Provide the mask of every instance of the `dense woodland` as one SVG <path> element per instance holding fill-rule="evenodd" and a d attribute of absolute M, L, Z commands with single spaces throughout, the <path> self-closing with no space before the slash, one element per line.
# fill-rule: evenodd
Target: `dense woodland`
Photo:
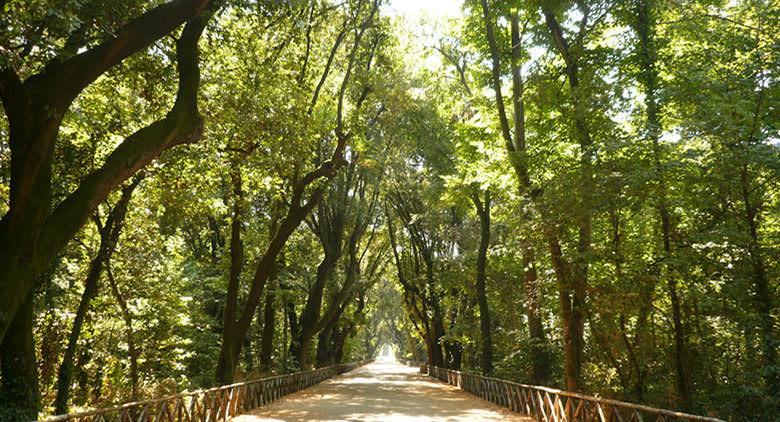
<path fill-rule="evenodd" d="M 428 23 L 433 35 L 419 36 L 381 0 L 128 0 L 0 0 L 0 214 L 0 420 L 24 420 L 374 356 L 387 343 L 401 356 L 435 365 L 739 421 L 780 421 L 780 3 L 770 0 L 465 0 L 460 18 Z"/>

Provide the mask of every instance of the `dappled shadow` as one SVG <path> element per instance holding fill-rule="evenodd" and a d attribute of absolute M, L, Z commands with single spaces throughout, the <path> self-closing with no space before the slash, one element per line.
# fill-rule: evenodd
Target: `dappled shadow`
<path fill-rule="evenodd" d="M 474 421 L 527 421 L 531 420 L 465 393 L 451 386 L 436 382 L 418 373 L 418 369 L 403 366 L 393 363 L 374 363 L 282 399 L 248 414 L 234 418 L 235 422 L 286 421 Z"/>

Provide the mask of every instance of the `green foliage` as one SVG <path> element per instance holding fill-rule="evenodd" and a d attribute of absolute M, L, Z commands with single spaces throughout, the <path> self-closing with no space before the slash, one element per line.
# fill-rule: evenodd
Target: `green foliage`
<path fill-rule="evenodd" d="M 332 339 L 342 334 L 343 361 L 372 357 L 386 343 L 402 358 L 426 359 L 426 321 L 440 320 L 443 330 L 434 341 L 444 347 L 446 365 L 481 370 L 480 314 L 475 285 L 481 225 L 475 199 L 491 193 L 491 235 L 486 269 L 495 375 L 525 383 L 534 379 L 534 359 L 547 355 L 550 386 L 565 387 L 563 285 L 556 273 L 549 239 L 554 232 L 565 258 L 574 257 L 588 263 L 584 326 L 583 384 L 585 392 L 740 421 L 778 419 L 780 398 L 772 388 L 780 373 L 780 18 L 778 2 L 750 0 L 675 3 L 661 0 L 542 2 L 559 21 L 579 70 L 576 90 L 537 2 L 487 1 L 495 29 L 504 99 L 514 142 L 514 99 L 523 101 L 525 151 L 513 152 L 502 135 L 492 83 L 491 61 L 480 1 L 466 0 L 461 17 L 439 24 L 433 41 L 417 39 L 382 6 L 357 49 L 351 82 L 346 86 L 343 115 L 348 141 L 346 158 L 356 178 L 343 169 L 331 182 L 317 181 L 304 192 L 306 197 L 322 187 L 325 206 L 344 202 L 347 238 L 363 218 L 369 223 L 356 245 L 361 257 L 355 274 L 345 250 L 324 289 L 322 312 L 337 301 L 352 274 L 358 279 L 345 296 Z M 335 147 L 339 93 L 359 23 L 371 2 L 347 1 L 230 2 L 210 24 L 200 43 L 202 140 L 170 150 L 139 172 L 144 174 L 108 268 L 133 319 L 129 328 L 105 270 L 79 337 L 71 401 L 74 411 L 133 400 L 128 327 L 138 343 L 138 398 L 151 398 L 181 390 L 213 386 L 226 306 L 234 205 L 243 210 L 240 231 L 244 246 L 238 303 L 246 303 L 255 268 L 289 206 L 295 183 L 328 158 Z M 130 134 L 165 115 L 176 95 L 175 42 L 170 36 L 114 66 L 81 94 L 63 117 L 52 165 L 54 206 L 77 187 Z M 125 23 L 161 1 L 0 1 L 0 66 L 27 78 L 55 58 L 64 60 L 112 36 Z M 276 289 L 269 303 L 274 322 L 271 366 L 261 368 L 265 291 L 239 358 L 237 380 L 294 370 L 301 366 L 290 353 L 291 330 L 305 307 L 324 253 L 311 221 L 293 232 L 266 289 Z M 83 227 L 40 281 L 35 296 L 35 338 L 43 413 L 52 412 L 58 368 L 101 236 L 92 221 Z M 11 161 L 9 122 L 0 117 L 0 213 L 9 210 Z M 679 298 L 688 401 L 679 392 L 672 284 Z M 592 202 L 583 201 L 582 123 L 594 142 Z M 519 70 L 523 80 L 522 95 L 512 88 L 510 21 L 515 15 L 520 23 Z M 578 257 L 581 215 L 591 215 L 592 236 L 585 256 Z M 532 336 L 528 310 L 537 293 L 543 339 Z M 95 220 L 103 222 L 120 196 L 116 191 L 96 211 Z M 665 250 L 660 208 L 669 210 L 669 250 Z M 527 166 L 530 185 L 526 188 L 515 169 L 518 161 Z M 231 182 L 239 174 L 244 195 L 237 196 Z M 643 56 L 641 29 L 653 36 Z M 537 270 L 535 289 L 526 282 L 529 268 Z M 329 64 L 330 53 L 343 29 L 342 42 Z M 648 22 L 638 18 L 642 6 L 650 11 Z M 525 266 L 528 249 L 536 253 Z"/>

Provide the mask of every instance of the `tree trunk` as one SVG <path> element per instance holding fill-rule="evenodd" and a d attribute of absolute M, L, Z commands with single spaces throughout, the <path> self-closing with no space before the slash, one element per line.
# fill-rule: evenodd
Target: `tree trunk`
<path fill-rule="evenodd" d="M 308 363 L 310 351 L 314 337 L 317 333 L 317 326 L 320 322 L 320 311 L 325 287 L 338 261 L 338 257 L 340 253 L 335 257 L 333 253 L 326 250 L 325 256 L 318 267 L 316 279 L 314 285 L 310 290 L 304 310 L 299 323 L 300 328 L 299 335 L 295 342 L 300 346 L 295 357 L 301 366 L 301 368 L 305 368 Z M 341 249 L 339 237 L 339 244 L 338 249 Z"/>
<path fill-rule="evenodd" d="M 547 342 L 541 312 L 541 305 L 538 279 L 535 265 L 534 248 L 530 247 L 523 247 L 523 252 L 522 262 L 524 266 L 525 306 L 526 314 L 528 321 L 529 337 L 531 342 L 530 347 L 531 367 L 531 379 L 534 383 L 543 385 L 550 379 L 550 358 L 547 348 Z"/>
<path fill-rule="evenodd" d="M 260 357 L 260 364 L 262 372 L 270 372 L 272 368 L 273 347 L 276 333 L 276 297 L 277 289 L 281 288 L 278 276 L 286 264 L 285 252 L 282 252 L 270 278 L 272 281 L 268 288 L 265 300 L 264 311 L 262 317 L 262 327 Z M 271 233 L 277 230 L 281 213 L 284 204 L 277 200 L 272 211 Z M 284 335 L 286 336 L 286 322 L 283 309 L 283 319 L 285 322 L 285 331 Z M 287 348 L 285 339 L 283 349 Z M 260 315 L 258 315 L 258 324 L 260 324 Z"/>
<path fill-rule="evenodd" d="M 431 323 L 432 327 L 432 335 L 431 339 L 432 343 L 433 363 L 434 366 L 444 367 L 445 366 L 442 342 L 442 339 L 445 335 L 443 317 L 441 313 L 441 309 L 437 302 L 435 306 Z"/>
<path fill-rule="evenodd" d="M 46 310 L 42 316 L 44 322 L 43 326 L 39 328 L 40 344 L 38 360 L 39 385 L 47 386 L 52 384 L 57 374 L 62 341 L 67 335 L 59 328 L 58 319 L 54 316 L 61 310 L 56 305 L 54 299 L 59 294 L 54 289 L 48 288 L 60 263 L 55 263 L 50 270 L 43 273 L 40 283 L 43 288 L 42 302 L 37 305 L 40 309 Z"/>
<path fill-rule="evenodd" d="M 529 198 L 535 205 L 539 205 L 540 192 L 536 192 L 532 189 L 526 148 L 524 101 L 524 87 L 521 62 L 522 58 L 522 44 L 518 14 L 513 12 L 510 20 L 512 45 L 511 52 L 511 59 L 514 129 L 514 140 L 511 133 L 501 90 L 501 69 L 499 52 L 493 29 L 493 19 L 486 0 L 482 0 L 482 5 L 486 36 L 491 54 L 492 64 L 492 83 L 496 99 L 501 130 L 512 167 L 518 178 L 521 196 Z M 525 269 L 526 308 L 531 342 L 532 379 L 540 383 L 546 381 L 550 375 L 551 359 L 547 353 L 546 340 L 541 313 L 540 293 L 535 263 L 535 251 L 528 233 L 522 233 L 522 262 Z M 552 229 L 542 216 L 545 232 L 551 252 L 560 251 L 560 244 Z M 561 278 L 567 271 L 555 271 L 559 286 L 568 286 L 568 279 Z M 522 212 L 527 221 L 534 217 L 528 208 L 523 207 Z M 569 295 L 566 291 L 560 294 Z"/>
<path fill-rule="evenodd" d="M 0 369 L 2 373 L 3 386 L 0 390 L 0 420 L 37 420 L 37 413 L 40 409 L 36 360 L 36 350 L 33 335 L 33 295 L 29 295 L 25 302 L 16 314 L 0 346 Z"/>
<path fill-rule="evenodd" d="M 22 81 L 9 67 L 0 72 L 0 92 L 9 123 L 9 143 L 11 151 L 11 187 L 8 212 L 0 219 L 0 244 L 17 246 L 0 250 L 0 288 L 5 294 L 0 296 L 0 342 L 18 309 L 25 303 L 41 273 L 47 268 L 94 211 L 113 189 L 150 162 L 163 151 L 177 144 L 197 141 L 203 124 L 197 110 L 197 90 L 199 82 L 197 43 L 206 20 L 197 18 L 209 0 L 181 0 L 159 5 L 130 22 L 105 42 L 63 61 L 56 59 L 45 66 L 43 71 Z M 187 20 L 191 20 L 177 43 L 177 61 L 180 78 L 175 105 L 166 117 L 136 132 L 119 145 L 108 157 L 103 165 L 85 178 L 77 189 L 55 207 L 51 203 L 51 164 L 61 119 L 74 99 L 88 86 L 113 66 L 170 33 Z"/>
<path fill-rule="evenodd" d="M 477 192 L 473 193 L 473 201 L 476 207 L 480 222 L 480 242 L 477 256 L 476 271 L 476 281 L 475 285 L 480 315 L 480 325 L 482 345 L 482 355 L 481 364 L 483 373 L 486 375 L 492 374 L 493 368 L 493 349 L 491 333 L 491 323 L 490 313 L 486 289 L 486 280 L 487 254 L 490 242 L 491 231 L 490 222 L 491 197 L 489 189 L 484 191 L 484 201 L 481 201 Z"/>
<path fill-rule="evenodd" d="M 675 351 L 676 385 L 680 403 L 684 410 L 692 407 L 692 397 L 688 387 L 688 383 L 686 367 L 687 363 L 685 345 L 685 335 L 682 317 L 681 304 L 678 293 L 677 286 L 677 278 L 671 273 L 668 277 L 667 287 L 669 292 L 672 308 Z"/>
<path fill-rule="evenodd" d="M 579 82 L 579 68 L 578 58 L 571 53 L 569 45 L 553 12 L 543 5 L 542 11 L 554 43 L 565 64 L 572 103 L 574 108 L 572 117 L 574 121 L 575 133 L 580 146 L 580 206 L 577 217 L 577 227 L 578 233 L 577 252 L 573 261 L 571 276 L 563 300 L 568 322 L 564 332 L 565 354 L 567 361 L 565 365 L 568 390 L 577 391 L 582 389 L 581 375 L 584 346 L 584 330 L 586 298 L 588 285 L 588 276 L 592 234 L 591 222 L 592 218 L 592 199 L 594 190 L 593 165 L 594 147 L 587 121 L 587 100 Z M 582 18 L 586 19 L 587 13 Z"/>
<path fill-rule="evenodd" d="M 239 338 L 235 321 L 238 305 L 238 295 L 240 287 L 240 277 L 243 265 L 244 256 L 241 235 L 243 212 L 243 200 L 242 178 L 240 170 L 237 165 L 234 165 L 231 178 L 233 201 L 233 213 L 231 225 L 230 254 L 230 265 L 226 303 L 223 318 L 222 347 L 216 371 L 216 381 L 222 385 L 231 383 L 236 369 L 239 350 L 244 338 Z"/>
<path fill-rule="evenodd" d="M 564 370 L 567 389 L 575 392 L 581 390 L 580 373 L 580 356 L 578 348 L 578 342 L 576 338 L 578 331 L 576 321 L 573 314 L 572 305 L 571 290 L 566 286 L 559 286 L 559 299 L 563 323 Z"/>
<path fill-rule="evenodd" d="M 447 368 L 455 370 L 460 370 L 461 368 L 464 348 L 462 343 L 456 339 L 451 338 L 444 342 L 445 354 L 445 364 Z M 473 306 L 467 298 L 467 296 L 456 290 L 454 290 L 452 296 L 456 298 L 461 297 L 460 306 L 452 306 L 449 313 L 449 331 L 452 332 L 455 328 L 459 321 L 459 316 L 466 314 L 466 309 L 467 309 Z"/>
<path fill-rule="evenodd" d="M 298 320 L 295 309 L 294 303 L 289 302 L 285 305 L 287 318 L 289 322 L 290 339 L 289 350 L 289 358 L 295 359 L 299 355 L 300 345 L 298 341 L 300 335 L 299 331 Z M 300 366 L 296 359 L 295 364 L 296 368 Z"/>
<path fill-rule="evenodd" d="M 244 373 L 248 373 L 253 370 L 254 366 L 254 358 L 252 348 L 252 335 L 247 335 L 244 340 L 241 348 L 243 352 L 244 363 L 243 364 Z"/>
<path fill-rule="evenodd" d="M 316 356 L 317 366 L 321 367 L 329 365 L 333 363 L 333 345 L 334 347 L 333 339 L 338 331 L 334 327 L 327 327 L 319 332 L 318 337 Z"/>
<path fill-rule="evenodd" d="M 134 178 L 132 182 L 122 190 L 122 194 L 107 218 L 103 226 L 99 226 L 100 242 L 96 256 L 91 262 L 84 288 L 69 337 L 67 345 L 58 374 L 57 387 L 57 395 L 55 401 L 55 414 L 64 414 L 68 412 L 68 403 L 72 381 L 77 343 L 80 337 L 83 324 L 91 305 L 91 301 L 97 296 L 101 275 L 105 265 L 110 259 L 114 252 L 122 230 L 131 198 L 134 191 L 143 177 L 139 176 Z M 95 216 L 96 220 L 99 225 L 99 216 Z"/>
<path fill-rule="evenodd" d="M 411 221 L 411 217 L 403 196 L 399 194 L 395 199 L 394 207 L 409 235 L 410 248 L 399 248 L 388 204 L 386 202 L 386 211 L 388 228 L 387 232 L 396 266 L 398 278 L 403 287 L 404 293 L 403 297 L 409 318 L 418 333 L 425 343 L 428 365 L 442 367 L 444 360 L 440 340 L 444 335 L 444 331 L 439 299 L 435 284 L 432 252 Z M 421 279 L 424 275 L 425 285 L 414 284 L 407 277 L 402 253 L 407 253 L 408 249 L 419 251 L 419 255 L 406 258 L 414 262 L 410 272 L 414 279 Z M 425 261 L 425 275 L 421 271 L 420 258 Z"/>
<path fill-rule="evenodd" d="M 334 334 L 333 347 L 333 363 L 338 364 L 343 363 L 344 359 L 344 347 L 347 339 L 350 335 L 352 328 L 351 323 L 349 328 L 344 328 L 340 330 L 336 330 Z"/>
<path fill-rule="evenodd" d="M 744 219 L 748 226 L 749 235 L 748 250 L 748 255 L 752 272 L 753 286 L 753 300 L 758 314 L 761 333 L 761 340 L 763 363 L 763 375 L 767 396 L 780 396 L 780 369 L 778 369 L 778 343 L 774 326 L 772 313 L 774 299 L 772 295 L 758 233 L 760 207 L 751 198 L 750 174 L 748 166 L 745 162 L 740 169 L 741 190 L 744 204 Z"/>
<path fill-rule="evenodd" d="M 282 358 L 282 364 L 283 368 L 288 368 L 289 352 L 289 324 L 285 307 L 282 308 L 283 329 Z"/>
<path fill-rule="evenodd" d="M 208 216 L 208 224 L 210 233 L 209 238 L 211 261 L 212 265 L 217 265 L 219 261 L 219 253 L 220 249 L 224 246 L 224 242 L 220 232 L 220 226 L 216 219 L 212 216 Z"/>
<path fill-rule="evenodd" d="M 348 208 L 352 201 L 347 191 L 353 187 L 355 165 L 357 161 L 353 160 L 348 167 L 344 179 L 340 179 L 338 183 L 334 183 L 334 188 L 320 204 L 310 220 L 310 227 L 320 241 L 324 255 L 317 269 L 315 282 L 308 291 L 306 302 L 299 322 L 300 328 L 300 335 L 297 341 L 300 345 L 296 358 L 303 368 L 308 364 L 309 354 L 314 338 L 322 329 L 331 328 L 335 321 L 327 321 L 328 315 L 321 316 L 321 310 L 325 289 L 328 285 L 339 261 L 343 254 Z M 335 311 L 339 308 L 337 302 L 335 306 L 330 308 Z M 324 343 L 322 347 L 328 347 Z M 318 361 L 320 357 L 318 352 Z"/>
<path fill-rule="evenodd" d="M 81 333 L 82 326 L 92 301 L 98 292 L 100 277 L 105 257 L 100 253 L 92 261 L 84 289 L 69 336 L 68 342 L 58 374 L 57 387 L 57 395 L 55 401 L 55 414 L 62 414 L 68 413 L 68 402 L 70 395 L 70 389 L 72 381 L 77 343 Z"/>
<path fill-rule="evenodd" d="M 322 187 L 315 189 L 306 202 L 302 203 L 305 188 L 322 177 L 330 179 L 343 161 L 344 140 L 342 140 L 332 155 L 332 159 L 306 175 L 294 186 L 290 209 L 278 227 L 256 267 L 246 302 L 238 319 L 230 321 L 226 319 L 222 339 L 222 344 L 217 369 L 217 380 L 223 384 L 232 382 L 235 374 L 236 362 L 244 339 L 249 331 L 254 313 L 262 297 L 266 282 L 273 272 L 279 256 L 282 252 L 287 241 L 294 231 L 321 199 L 323 194 Z M 233 312 L 233 316 L 238 316 L 237 312 Z"/>
<path fill-rule="evenodd" d="M 120 291 L 111 271 L 110 261 L 106 261 L 107 274 L 112 293 L 117 301 L 117 303 L 120 308 L 125 326 L 126 340 L 128 347 L 128 351 L 130 362 L 131 396 L 131 401 L 136 401 L 140 400 L 139 387 L 139 380 L 138 363 L 139 351 L 136 345 L 135 339 L 135 335 L 133 327 L 133 317 L 126 300 Z"/>
<path fill-rule="evenodd" d="M 435 364 L 436 360 L 434 357 L 434 347 L 432 338 L 434 333 L 430 332 L 426 334 L 424 340 L 426 347 L 426 361 L 429 366 L 440 366 Z"/>
<path fill-rule="evenodd" d="M 276 310 L 274 306 L 276 295 L 276 289 L 273 285 L 269 287 L 265 300 L 262 337 L 261 344 L 260 364 L 263 372 L 269 372 L 272 367 L 272 356 L 275 333 L 276 315 Z"/>
<path fill-rule="evenodd" d="M 318 366 L 324 366 L 332 364 L 336 362 L 337 338 L 341 329 L 339 324 L 346 307 L 342 302 L 343 299 L 337 295 L 332 298 L 329 310 L 323 317 L 321 324 L 322 328 L 319 333 L 318 337 L 317 352 L 316 356 Z"/>

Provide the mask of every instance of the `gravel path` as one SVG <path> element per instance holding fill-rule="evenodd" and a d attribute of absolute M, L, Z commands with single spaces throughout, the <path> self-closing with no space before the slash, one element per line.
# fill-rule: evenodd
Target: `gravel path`
<path fill-rule="evenodd" d="M 234 422 L 287 421 L 366 421 L 370 422 L 389 421 L 428 421 L 432 422 L 449 421 L 516 421 L 529 422 L 533 420 L 513 413 L 508 410 L 477 398 L 454 387 L 434 381 L 418 373 L 418 369 L 391 363 L 380 362 L 371 364 L 329 380 L 305 390 L 290 395 L 275 402 L 233 419 Z"/>

